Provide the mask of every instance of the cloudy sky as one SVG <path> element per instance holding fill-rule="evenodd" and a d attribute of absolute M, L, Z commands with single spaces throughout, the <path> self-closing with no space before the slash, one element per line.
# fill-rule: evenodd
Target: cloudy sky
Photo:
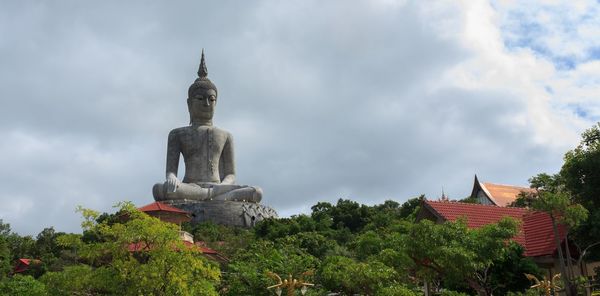
<path fill-rule="evenodd" d="M 308 211 L 317 202 L 348 198 L 372 205 L 390 199 L 402 202 L 421 193 L 436 199 L 443 189 L 452 199 L 469 196 L 475 173 L 484 181 L 527 186 L 527 178 L 541 172 L 555 173 L 561 167 L 563 154 L 577 144 L 580 133 L 600 119 L 600 5 L 595 1 L 459 1 L 314 1 L 218 1 L 209 4 L 198 1 L 86 1 L 3 1 L 0 5 L 0 204 L 0 217 L 21 234 L 35 234 L 50 225 L 61 231 L 80 231 L 76 205 L 109 212 L 117 201 L 129 200 L 140 206 L 152 202 L 151 186 L 164 178 L 166 137 L 170 129 L 188 124 L 186 104 L 187 89 L 196 77 L 201 49 L 205 47 L 209 76 L 220 90 L 215 123 L 235 135 L 238 183 L 261 186 L 266 194 L 262 202 L 275 208 L 283 217 Z"/>

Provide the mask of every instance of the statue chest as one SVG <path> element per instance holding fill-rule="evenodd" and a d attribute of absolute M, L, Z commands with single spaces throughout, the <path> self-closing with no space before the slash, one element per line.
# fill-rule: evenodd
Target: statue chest
<path fill-rule="evenodd" d="M 199 130 L 192 130 L 184 134 L 180 139 L 182 154 L 186 157 L 199 158 L 197 157 L 212 159 L 219 159 L 226 141 L 226 136 L 213 129 L 201 129 Z"/>

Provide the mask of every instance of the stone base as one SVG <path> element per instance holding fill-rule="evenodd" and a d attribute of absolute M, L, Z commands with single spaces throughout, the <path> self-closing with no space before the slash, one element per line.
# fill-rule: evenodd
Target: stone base
<path fill-rule="evenodd" d="M 206 201 L 178 200 L 166 200 L 161 202 L 165 203 L 183 210 L 193 213 L 192 219 L 192 223 L 198 223 L 207 221 L 211 221 L 217 224 L 232 226 L 253 227 L 257 222 L 267 218 L 278 218 L 277 214 L 275 210 L 267 206 L 256 203 L 231 201 L 210 200 Z"/>

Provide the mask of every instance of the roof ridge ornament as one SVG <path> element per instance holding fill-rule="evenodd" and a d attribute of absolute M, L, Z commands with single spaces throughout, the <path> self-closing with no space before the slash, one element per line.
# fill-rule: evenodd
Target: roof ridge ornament
<path fill-rule="evenodd" d="M 199 68 L 198 73 L 197 73 L 200 79 L 204 80 L 207 79 L 208 72 L 207 69 L 205 61 L 204 48 L 202 50 L 201 56 L 201 60 Z"/>

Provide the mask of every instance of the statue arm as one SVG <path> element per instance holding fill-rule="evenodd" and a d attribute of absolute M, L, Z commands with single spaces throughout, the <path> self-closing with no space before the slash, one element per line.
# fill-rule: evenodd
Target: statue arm
<path fill-rule="evenodd" d="M 179 140 L 176 135 L 175 131 L 171 131 L 168 136 L 167 151 L 166 168 L 167 192 L 174 192 L 179 184 L 180 183 L 177 177 L 178 168 L 181 150 Z"/>
<path fill-rule="evenodd" d="M 221 184 L 235 184 L 235 164 L 234 159 L 233 140 L 230 134 L 228 136 L 221 155 L 220 163 L 221 167 L 220 166 L 221 173 L 220 171 L 222 177 Z"/>

